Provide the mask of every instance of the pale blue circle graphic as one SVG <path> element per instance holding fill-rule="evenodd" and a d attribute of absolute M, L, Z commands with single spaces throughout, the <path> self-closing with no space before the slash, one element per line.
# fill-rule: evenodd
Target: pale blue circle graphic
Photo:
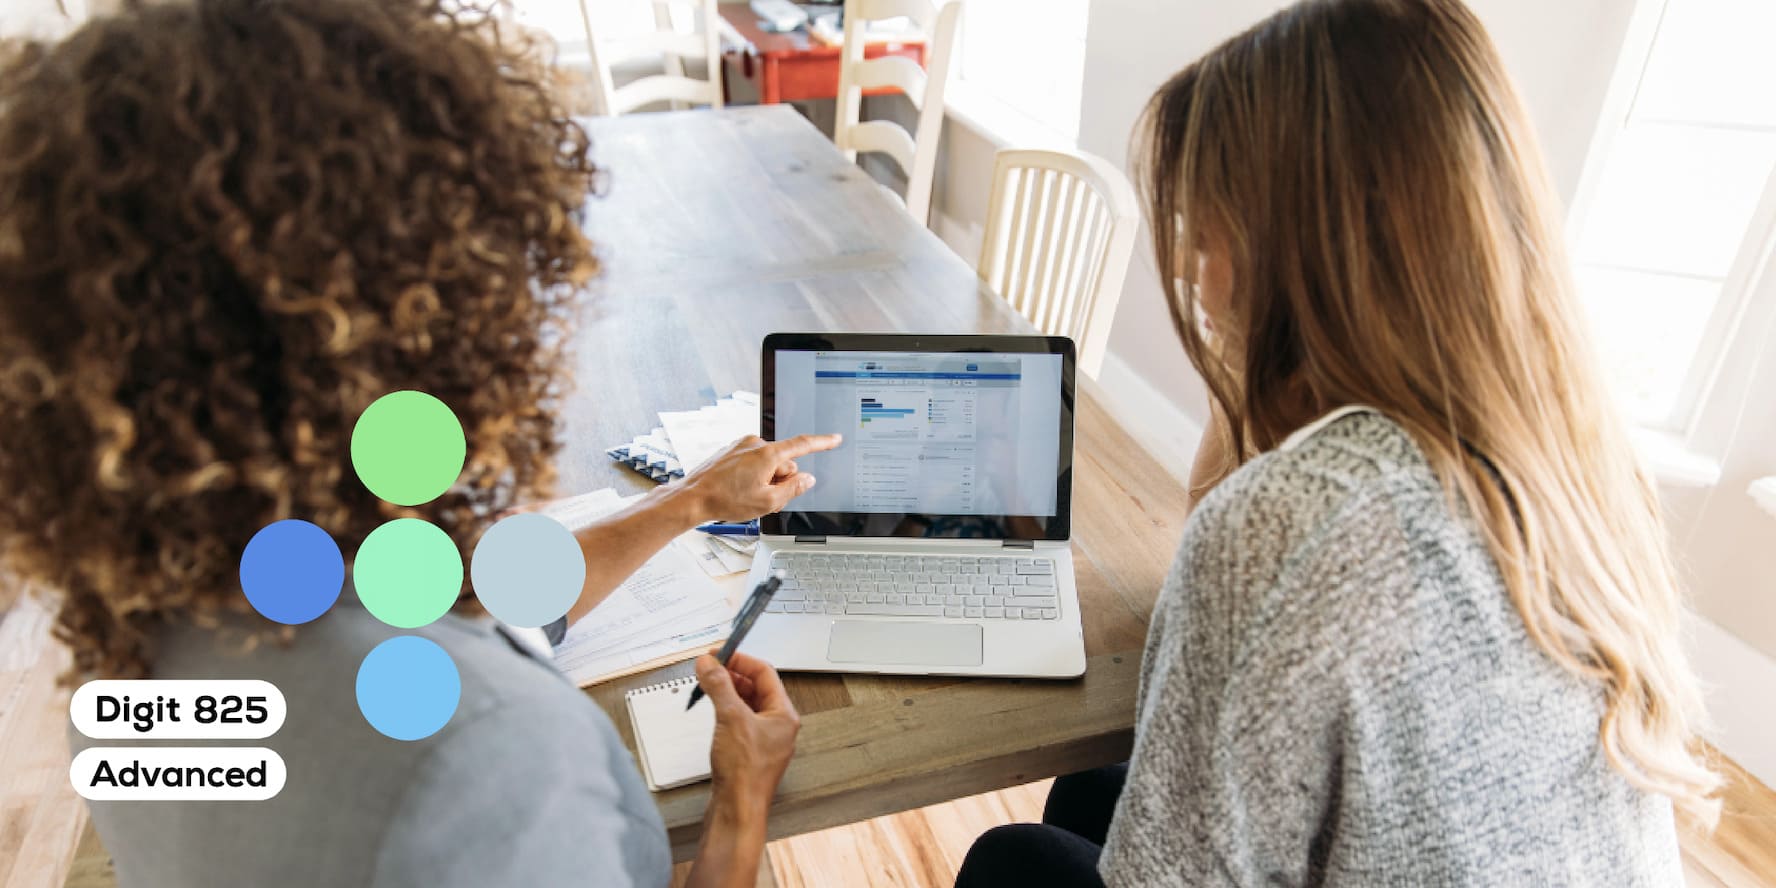
<path fill-rule="evenodd" d="M 416 636 L 398 636 L 383 641 L 366 656 L 359 668 L 356 681 L 356 696 L 361 713 L 376 730 L 393 739 L 407 741 L 419 740 L 431 736 L 447 724 L 458 707 L 461 694 L 461 679 L 455 663 L 445 650 L 429 639 Z"/>
<path fill-rule="evenodd" d="M 515 627 L 542 627 L 562 618 L 577 599 L 585 582 L 586 565 L 580 545 L 572 533 L 557 520 L 539 513 L 522 513 L 505 518 L 489 528 L 477 544 L 471 561 L 471 580 L 478 599 L 493 617 Z"/>
<path fill-rule="evenodd" d="M 239 578 L 245 595 L 255 610 L 268 619 L 290 625 L 307 623 L 321 616 L 334 604 L 342 589 L 345 571 L 342 555 L 336 543 L 325 530 L 309 522 L 297 519 L 285 519 L 266 525 L 251 538 L 240 559 Z"/>

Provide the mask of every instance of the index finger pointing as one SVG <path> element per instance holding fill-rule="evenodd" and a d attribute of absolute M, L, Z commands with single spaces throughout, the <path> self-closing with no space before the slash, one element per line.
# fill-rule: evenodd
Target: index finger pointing
<path fill-rule="evenodd" d="M 804 434 L 772 444 L 776 456 L 780 459 L 792 459 L 811 453 L 833 449 L 841 443 L 843 437 L 838 434 L 828 434 L 822 435 Z"/>

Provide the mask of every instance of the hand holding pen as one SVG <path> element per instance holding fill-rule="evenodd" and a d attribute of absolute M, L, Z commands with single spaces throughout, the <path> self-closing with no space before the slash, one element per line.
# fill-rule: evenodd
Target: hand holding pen
<path fill-rule="evenodd" d="M 800 719 L 777 672 L 765 662 L 740 651 L 732 656 L 725 668 L 709 653 L 697 659 L 697 677 L 714 707 L 716 726 L 710 750 L 710 766 L 714 780 L 711 806 L 758 813 L 761 819 L 794 755 Z"/>
<path fill-rule="evenodd" d="M 738 810 L 765 810 L 793 756 L 800 719 L 776 670 L 762 660 L 734 650 L 781 582 L 781 573 L 760 584 L 750 597 L 719 657 L 704 653 L 695 663 L 699 686 L 692 692 L 692 705 L 706 691 L 715 709 L 716 727 L 709 753 L 715 791 L 710 805 L 723 804 Z"/>
<path fill-rule="evenodd" d="M 725 668 L 758 618 L 763 612 L 782 583 L 785 573 L 779 570 L 774 572 L 765 580 L 756 586 L 741 607 L 735 618 L 729 635 L 716 656 L 717 663 Z M 692 691 L 687 704 L 687 711 L 704 696 L 704 690 L 700 685 Z"/>

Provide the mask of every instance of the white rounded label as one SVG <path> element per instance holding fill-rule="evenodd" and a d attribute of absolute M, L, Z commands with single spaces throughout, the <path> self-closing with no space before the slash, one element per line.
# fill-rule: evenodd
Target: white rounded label
<path fill-rule="evenodd" d="M 78 794 L 87 799 L 109 801 L 151 800 L 214 801 L 249 801 L 269 799 L 279 794 L 286 780 L 286 767 L 280 756 L 271 749 L 259 747 L 142 747 L 94 747 L 78 753 L 70 766 L 70 781 Z"/>
<path fill-rule="evenodd" d="M 286 718 L 286 702 L 278 688 L 263 680 L 94 680 L 83 685 L 71 696 L 70 715 L 75 728 L 90 739 L 261 739 L 274 735 Z"/>

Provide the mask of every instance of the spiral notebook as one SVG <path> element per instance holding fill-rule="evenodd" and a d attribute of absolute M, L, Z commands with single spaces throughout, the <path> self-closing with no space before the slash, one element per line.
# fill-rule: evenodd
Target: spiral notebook
<path fill-rule="evenodd" d="M 629 691 L 625 697 L 636 741 L 636 747 L 644 775 L 651 790 L 662 791 L 710 778 L 710 752 L 715 726 L 714 706 L 706 699 L 686 712 L 686 702 L 697 681 L 693 675 Z"/>

